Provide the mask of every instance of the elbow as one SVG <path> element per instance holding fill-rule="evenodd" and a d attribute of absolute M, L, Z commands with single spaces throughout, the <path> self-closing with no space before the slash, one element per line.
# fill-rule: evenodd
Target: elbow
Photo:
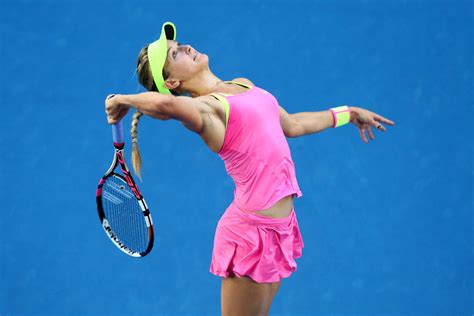
<path fill-rule="evenodd" d="M 285 129 L 284 134 L 287 138 L 292 138 L 296 137 L 295 133 L 291 130 L 286 130 Z"/>
<path fill-rule="evenodd" d="M 285 136 L 289 138 L 293 138 L 298 137 L 302 135 L 304 135 L 303 129 L 301 125 L 297 123 L 293 123 L 286 131 L 285 129 Z"/>

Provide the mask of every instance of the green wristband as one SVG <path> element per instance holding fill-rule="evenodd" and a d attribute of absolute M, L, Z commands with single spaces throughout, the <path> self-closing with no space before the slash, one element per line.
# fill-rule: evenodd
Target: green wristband
<path fill-rule="evenodd" d="M 331 108 L 330 110 L 333 116 L 334 122 L 333 126 L 331 127 L 335 128 L 346 124 L 350 122 L 350 110 L 348 106 L 338 106 L 340 107 Z"/>

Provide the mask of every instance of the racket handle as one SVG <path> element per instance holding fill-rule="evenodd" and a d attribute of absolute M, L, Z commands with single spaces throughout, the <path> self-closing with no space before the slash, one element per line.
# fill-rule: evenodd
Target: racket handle
<path fill-rule="evenodd" d="M 123 139 L 123 135 L 122 120 L 121 120 L 115 124 L 112 125 L 112 132 L 113 140 L 114 144 L 122 144 L 124 143 Z"/>

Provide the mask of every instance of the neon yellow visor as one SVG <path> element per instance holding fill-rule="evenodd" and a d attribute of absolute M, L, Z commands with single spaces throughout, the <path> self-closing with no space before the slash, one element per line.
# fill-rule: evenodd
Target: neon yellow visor
<path fill-rule="evenodd" d="M 154 81 L 159 92 L 165 94 L 171 94 L 171 92 L 165 87 L 164 83 L 164 79 L 162 73 L 163 69 L 167 56 L 167 40 L 176 40 L 176 29 L 175 25 L 171 22 L 165 22 L 162 26 L 162 30 L 159 39 L 152 43 L 148 47 L 148 58 L 150 65 L 151 70 Z"/>

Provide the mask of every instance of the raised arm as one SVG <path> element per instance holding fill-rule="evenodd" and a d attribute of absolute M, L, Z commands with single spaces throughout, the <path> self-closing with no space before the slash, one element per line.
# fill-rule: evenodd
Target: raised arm
<path fill-rule="evenodd" d="M 123 118 L 127 113 L 129 108 L 133 107 L 144 114 L 162 120 L 175 119 L 180 121 L 189 129 L 197 133 L 201 132 L 203 126 L 203 122 L 201 114 L 201 108 L 206 105 L 200 101 L 189 97 L 178 97 L 171 95 L 166 95 L 155 92 L 144 92 L 144 93 L 129 95 L 115 95 L 115 97 L 106 99 L 106 112 L 108 116 L 108 123 L 113 124 Z"/>
<path fill-rule="evenodd" d="M 293 114 L 289 114 L 280 106 L 280 122 L 285 135 L 288 137 L 297 137 L 320 132 L 333 126 L 334 122 L 333 116 L 330 110 L 315 112 L 301 112 Z M 390 125 L 394 125 L 394 122 L 383 117 L 377 114 L 361 108 L 355 107 L 349 107 L 350 111 L 350 122 L 354 124 L 359 130 L 362 140 L 367 143 L 368 141 L 364 133 L 365 130 L 372 141 L 375 138 L 371 130 L 371 126 L 372 126 L 384 132 L 387 130 L 381 123 L 384 123 Z"/>

